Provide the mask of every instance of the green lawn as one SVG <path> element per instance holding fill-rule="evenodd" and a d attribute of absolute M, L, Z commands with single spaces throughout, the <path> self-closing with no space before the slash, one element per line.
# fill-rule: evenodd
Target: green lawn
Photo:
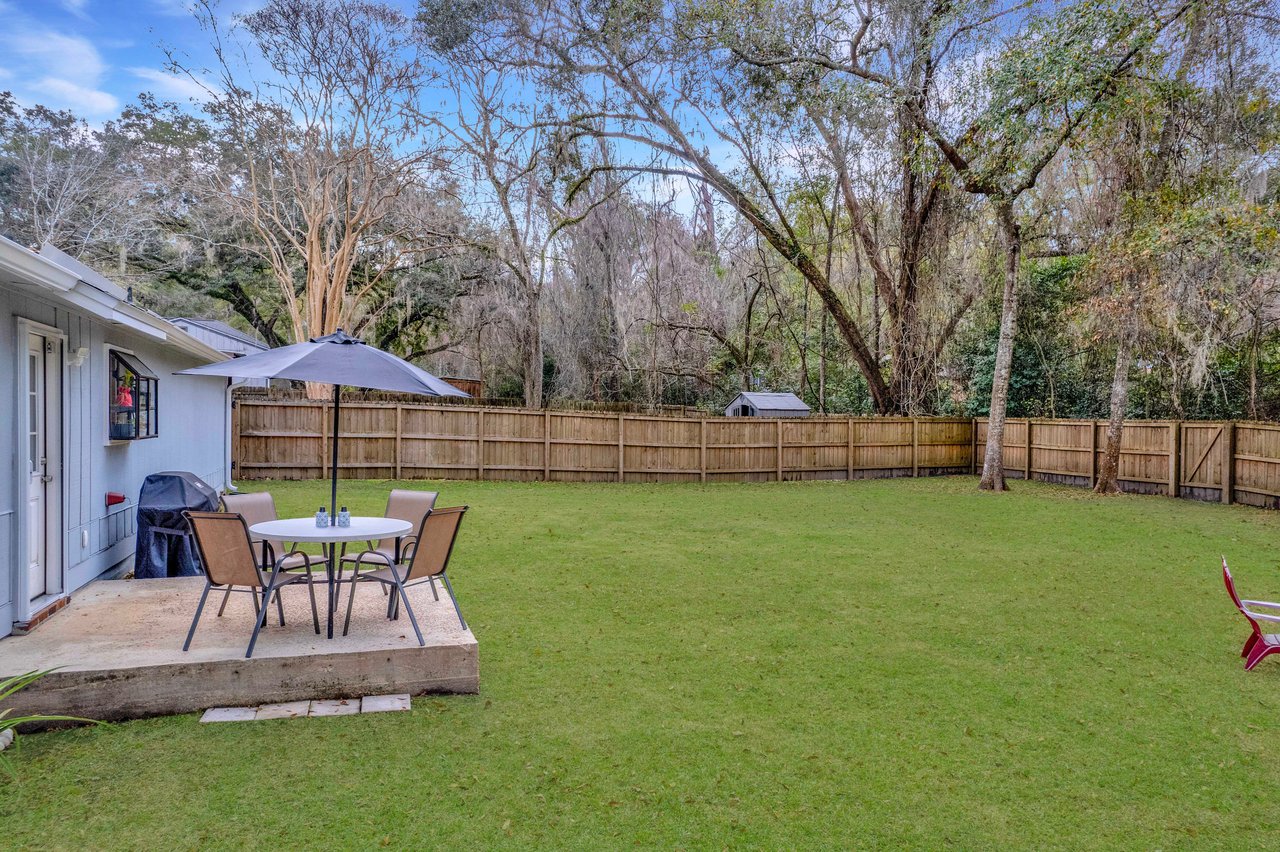
<path fill-rule="evenodd" d="M 1082 490 L 1016 483 L 1008 495 L 979 494 L 971 478 L 832 483 L 658 486 L 439 483 L 443 504 L 471 504 L 450 572 L 481 649 L 481 694 L 415 700 L 412 713 L 201 726 L 193 715 L 25 737 L 16 761 L 19 782 L 0 780 L 0 845 L 8 848 L 375 847 L 851 847 L 1275 847 L 1280 842 L 1280 663 L 1273 659 L 1246 675 L 1237 656 L 1247 628 L 1222 590 L 1217 556 L 1225 551 L 1247 596 L 1280 599 L 1280 514 L 1152 497 L 1097 498 Z M 282 515 L 311 512 L 327 492 L 319 483 L 272 484 Z M 381 512 L 387 482 L 343 484 L 343 501 L 359 513 Z"/>

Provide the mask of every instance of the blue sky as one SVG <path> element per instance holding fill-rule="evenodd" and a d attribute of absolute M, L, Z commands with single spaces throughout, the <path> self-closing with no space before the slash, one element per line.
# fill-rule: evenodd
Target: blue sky
<path fill-rule="evenodd" d="M 22 105 L 43 104 L 50 107 L 70 110 L 97 125 L 113 117 L 142 91 L 150 91 L 165 100 L 185 101 L 200 92 L 195 83 L 166 74 L 164 45 L 184 54 L 197 68 L 209 65 L 207 38 L 187 8 L 187 0 L 0 0 L 0 90 L 12 91 Z M 223 0 L 215 5 L 220 20 L 226 25 L 233 16 L 254 10 L 260 0 Z"/>
<path fill-rule="evenodd" d="M 111 118 L 142 91 L 152 91 L 163 99 L 183 101 L 198 91 L 190 80 L 177 79 L 164 72 L 165 56 L 161 44 L 189 53 L 198 61 L 207 53 L 204 36 L 182 0 L 0 0 L 0 15 L 5 23 L 0 31 L 0 90 L 11 90 L 22 105 L 42 104 L 75 112 L 96 124 Z M 249 3 L 233 1 L 220 6 L 223 17 L 248 8 Z"/>

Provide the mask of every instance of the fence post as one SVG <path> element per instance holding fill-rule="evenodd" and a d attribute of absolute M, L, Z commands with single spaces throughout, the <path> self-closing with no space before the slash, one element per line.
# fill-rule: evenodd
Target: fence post
<path fill-rule="evenodd" d="M 978 437 L 978 418 L 971 418 L 970 453 L 970 467 L 971 475 L 977 475 Z"/>
<path fill-rule="evenodd" d="M 783 433 L 782 418 L 776 419 L 776 477 L 777 481 L 781 482 L 783 478 Z"/>
<path fill-rule="evenodd" d="M 912 417 L 912 477 L 918 477 L 918 431 L 919 421 L 917 417 Z"/>
<path fill-rule="evenodd" d="M 1089 486 L 1091 489 L 1096 486 L 1097 478 L 1097 433 L 1098 423 L 1096 419 L 1092 419 L 1088 421 L 1089 433 L 1089 457 L 1088 472 Z"/>
<path fill-rule="evenodd" d="M 1180 490 L 1181 464 L 1181 424 L 1178 420 L 1170 423 L 1169 432 L 1170 455 L 1169 460 L 1169 477 L 1168 492 L 1170 496 L 1175 498 L 1179 496 Z"/>
<path fill-rule="evenodd" d="M 854 477 L 854 457 L 855 453 L 854 430 L 854 419 L 850 416 L 847 420 L 847 480 L 852 481 Z"/>
<path fill-rule="evenodd" d="M 707 474 L 706 453 L 706 428 L 707 426 L 705 414 L 699 418 L 700 428 L 699 467 L 700 467 L 700 481 L 705 483 Z"/>
<path fill-rule="evenodd" d="M 1236 423 L 1227 421 L 1223 426 L 1222 438 L 1223 446 L 1221 503 L 1229 504 L 1233 501 L 1234 479 L 1235 443 L 1235 431 Z"/>
<path fill-rule="evenodd" d="M 402 445 L 403 423 L 403 405 L 396 404 L 395 431 L 394 458 L 394 478 L 398 480 L 402 478 Z"/>
<path fill-rule="evenodd" d="M 485 471 L 484 465 L 485 433 L 485 411 L 482 407 L 478 412 L 477 423 L 477 480 L 483 480 Z"/>
<path fill-rule="evenodd" d="M 551 469 L 551 413 L 549 409 L 544 409 L 544 481 L 549 481 Z"/>
<path fill-rule="evenodd" d="M 623 414 L 618 414 L 618 441 L 617 476 L 620 483 L 625 481 L 625 419 Z"/>
<path fill-rule="evenodd" d="M 1026 444 L 1024 464 L 1024 480 L 1030 481 L 1032 477 L 1032 455 L 1033 451 L 1032 426 L 1032 421 L 1029 417 L 1026 421 Z"/>

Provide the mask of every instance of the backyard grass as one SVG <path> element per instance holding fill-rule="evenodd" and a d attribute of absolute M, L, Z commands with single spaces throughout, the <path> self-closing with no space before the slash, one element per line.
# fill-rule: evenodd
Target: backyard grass
<path fill-rule="evenodd" d="M 1280 845 L 1280 668 L 1273 658 L 1246 675 L 1237 654 L 1248 631 L 1222 588 L 1217 557 L 1226 552 L 1246 597 L 1280 598 L 1280 514 L 1152 497 L 1097 498 L 1081 490 L 1016 482 L 1008 495 L 979 494 L 970 478 L 833 483 L 683 486 L 436 483 L 443 504 L 471 504 L 450 571 L 465 613 L 481 644 L 481 694 L 415 699 L 412 713 L 201 726 L 192 715 L 25 737 L 15 761 L 19 781 L 0 780 L 0 845 L 7 848 L 390 847 L 720 848 L 725 847 L 1259 847 Z M 281 514 L 311 513 L 328 492 L 321 483 L 272 483 Z M 389 483 L 343 483 L 341 500 L 357 513 L 380 513 Z"/>

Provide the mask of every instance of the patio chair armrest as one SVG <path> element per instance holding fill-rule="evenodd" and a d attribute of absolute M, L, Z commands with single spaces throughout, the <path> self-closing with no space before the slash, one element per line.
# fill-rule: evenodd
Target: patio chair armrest
<path fill-rule="evenodd" d="M 365 566 L 367 560 L 369 564 L 375 564 L 381 567 L 390 567 L 391 561 L 383 554 L 372 548 L 363 551 L 356 556 L 353 571 L 356 575 L 364 564 Z"/>
<path fill-rule="evenodd" d="M 1254 600 L 1242 600 L 1241 602 L 1246 605 L 1265 607 L 1276 609 L 1280 609 L 1280 603 L 1276 603 Z"/>
<path fill-rule="evenodd" d="M 1280 615 L 1275 615 L 1267 613 L 1255 612 L 1246 610 L 1247 614 L 1254 619 L 1264 620 L 1270 622 L 1276 622 L 1280 623 Z"/>
<path fill-rule="evenodd" d="M 403 536 L 400 552 L 401 561 L 411 561 L 418 545 L 418 536 L 414 534 Z"/>
<path fill-rule="evenodd" d="M 304 551 L 294 548 L 277 559 L 273 560 L 272 564 L 277 570 L 281 567 L 284 561 L 295 555 L 301 555 L 305 557 L 311 557 Z M 311 559 L 307 558 L 304 564 L 309 568 Z"/>

